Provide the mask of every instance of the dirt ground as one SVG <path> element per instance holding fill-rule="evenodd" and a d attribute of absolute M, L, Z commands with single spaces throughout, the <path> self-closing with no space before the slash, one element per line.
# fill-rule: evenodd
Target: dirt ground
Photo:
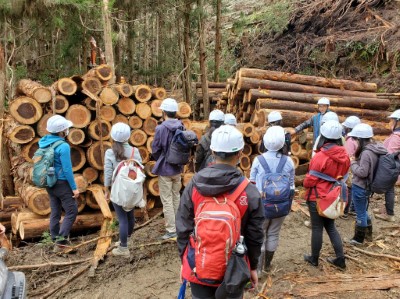
<path fill-rule="evenodd" d="M 354 250 L 352 246 L 345 243 L 345 251 L 348 256 L 346 272 L 342 272 L 329 265 L 324 259 L 334 254 L 328 236 L 324 234 L 324 243 L 318 268 L 311 267 L 303 261 L 303 254 L 310 251 L 310 240 L 311 230 L 303 223 L 309 218 L 299 210 L 291 213 L 285 220 L 281 233 L 280 244 L 273 261 L 273 270 L 269 276 L 260 279 L 259 290 L 266 286 L 265 297 L 259 297 L 252 293 L 247 293 L 245 298 L 307 298 L 311 296 L 304 291 L 316 285 L 304 279 L 309 278 L 318 282 L 331 278 L 334 273 L 338 275 L 336 287 L 327 294 L 318 294 L 313 298 L 400 298 L 400 291 L 397 287 L 381 291 L 359 290 L 351 292 L 340 292 L 341 278 L 346 278 L 343 274 L 360 275 L 370 273 L 375 275 L 383 273 L 393 275 L 400 271 L 400 262 L 378 257 L 372 257 Z M 132 257 L 128 260 L 108 255 L 98 268 L 94 278 L 88 278 L 87 271 L 54 294 L 50 298 L 156 298 L 176 298 L 180 285 L 179 278 L 180 262 L 175 243 L 169 243 L 145 246 L 140 245 L 157 242 L 157 237 L 163 233 L 163 219 L 158 218 L 146 226 L 136 231 L 129 241 Z M 15 249 L 10 255 L 7 261 L 8 266 L 36 264 L 48 262 L 66 262 L 92 257 L 95 243 L 84 248 L 80 248 L 78 252 L 64 257 L 53 254 L 50 246 L 33 243 Z M 24 271 L 28 280 L 28 298 L 38 298 L 70 277 L 86 264 L 79 264 L 66 267 L 45 267 Z M 399 214 L 396 214 L 396 223 L 390 223 L 374 219 L 374 241 L 365 245 L 364 250 L 400 256 L 400 237 Z M 337 226 L 345 242 L 352 236 L 354 218 L 337 220 Z M 371 209 L 383 204 L 383 199 L 376 196 L 371 202 Z M 74 243 L 95 238 L 96 234 L 75 238 Z M 190 287 L 185 296 L 190 299 Z"/>

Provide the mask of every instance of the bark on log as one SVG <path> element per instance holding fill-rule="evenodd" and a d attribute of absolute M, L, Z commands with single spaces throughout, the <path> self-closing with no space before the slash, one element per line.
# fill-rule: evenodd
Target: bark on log
<path fill-rule="evenodd" d="M 10 103 L 9 110 L 12 117 L 20 123 L 30 125 L 36 123 L 42 117 L 43 113 L 42 107 L 37 101 L 32 98 L 23 96 L 17 98 Z"/>
<path fill-rule="evenodd" d="M 103 104 L 108 105 L 113 105 L 117 103 L 119 98 L 119 94 L 118 93 L 114 88 L 110 87 L 104 87 L 99 96 L 99 97 L 103 103 Z"/>
<path fill-rule="evenodd" d="M 104 121 L 100 121 L 96 120 L 91 122 L 88 129 L 88 133 L 91 138 L 95 140 L 106 140 L 110 139 L 111 127 L 111 126 L 110 122 L 103 120 Z"/>
<path fill-rule="evenodd" d="M 358 91 L 344 90 L 329 88 L 314 86 L 304 85 L 293 83 L 282 82 L 267 80 L 256 79 L 252 78 L 240 77 L 236 88 L 237 90 L 262 89 L 268 89 L 285 91 L 310 93 L 319 94 L 335 95 L 342 96 L 346 96 L 370 98 L 377 98 L 376 93 L 371 93 Z"/>
<path fill-rule="evenodd" d="M 116 116 L 116 112 L 114 108 L 114 107 L 106 105 L 100 108 L 100 115 L 101 119 L 106 121 L 110 122 L 114 120 Z"/>
<path fill-rule="evenodd" d="M 26 206 L 33 212 L 39 215 L 47 215 L 51 212 L 49 197 L 46 189 L 42 188 L 38 188 L 34 186 L 26 184 L 22 184 L 18 189 L 21 195 L 24 200 Z"/>
<path fill-rule="evenodd" d="M 102 155 L 101 146 L 101 142 L 97 141 L 92 144 L 88 149 L 87 154 L 87 160 L 90 166 L 98 170 L 103 170 L 104 168 L 104 158 Z M 111 143 L 103 140 L 102 144 L 104 149 L 103 153 L 105 153 L 107 149 L 111 148 Z"/>
<path fill-rule="evenodd" d="M 134 129 L 139 129 L 141 128 L 143 124 L 143 120 L 139 117 L 134 115 L 135 116 L 130 116 L 128 123 L 131 128 Z"/>
<path fill-rule="evenodd" d="M 158 122 L 155 118 L 149 117 L 144 121 L 142 130 L 148 135 L 150 136 L 154 136 L 155 134 L 155 130 L 158 124 Z"/>
<path fill-rule="evenodd" d="M 251 103 L 256 103 L 257 99 L 262 98 L 271 98 L 281 100 L 304 103 L 316 104 L 321 97 L 329 97 L 331 106 L 360 108 L 363 109 L 372 109 L 387 110 L 390 105 L 390 100 L 381 98 L 369 98 L 357 97 L 345 96 L 341 97 L 323 94 L 304 93 L 261 89 L 263 90 L 255 89 L 250 89 L 247 95 L 247 101 Z"/>
<path fill-rule="evenodd" d="M 96 77 L 103 82 L 108 81 L 113 77 L 113 71 L 112 67 L 106 64 L 102 64 L 90 70 L 84 75 L 83 74 L 83 78 L 92 77 Z"/>
<path fill-rule="evenodd" d="M 151 137 L 147 138 L 146 145 L 146 147 L 149 153 L 152 154 L 152 145 L 154 138 L 152 135 Z"/>
<path fill-rule="evenodd" d="M 191 108 L 189 104 L 185 102 L 182 102 L 178 103 L 178 109 L 177 116 L 180 118 L 189 118 L 191 114 Z"/>
<path fill-rule="evenodd" d="M 153 98 L 157 100 L 161 100 L 165 99 L 167 94 L 165 88 L 159 87 L 157 88 L 155 88 L 151 89 L 152 94 Z"/>
<path fill-rule="evenodd" d="M 34 154 L 39 147 L 38 143 L 40 139 L 38 138 L 34 138 L 31 142 L 26 145 L 23 146 L 21 152 L 22 157 L 28 162 L 34 163 L 33 162 L 32 158 Z"/>
<path fill-rule="evenodd" d="M 56 87 L 58 91 L 59 92 L 64 95 L 70 96 L 75 94 L 78 88 L 78 86 L 76 82 L 73 79 L 69 78 L 60 78 L 56 83 Z"/>
<path fill-rule="evenodd" d="M 154 196 L 160 196 L 160 192 L 158 182 L 158 177 L 156 177 L 151 179 L 147 181 L 146 182 L 147 186 L 147 190 Z"/>
<path fill-rule="evenodd" d="M 2 210 L 10 208 L 17 209 L 17 210 L 21 209 L 24 205 L 24 203 L 21 197 L 19 196 L 0 196 L 0 209 Z"/>
<path fill-rule="evenodd" d="M 17 96 L 20 96 L 25 95 L 34 99 L 39 103 L 46 103 L 50 101 L 51 101 L 52 97 L 51 92 L 49 88 L 43 86 L 37 82 L 27 79 L 23 79 L 18 82 L 17 89 Z"/>
<path fill-rule="evenodd" d="M 119 100 L 117 104 L 117 107 L 120 112 L 125 115 L 130 115 L 134 113 L 136 108 L 136 104 L 135 103 L 131 98 L 125 97 Z"/>
<path fill-rule="evenodd" d="M 137 86 L 133 86 L 133 87 L 135 94 L 135 98 L 140 102 L 146 102 L 150 100 L 152 96 L 152 92 L 149 86 L 145 85 L 135 85 Z"/>
<path fill-rule="evenodd" d="M 145 167 L 144 171 L 145 170 L 147 176 L 152 177 L 157 177 L 157 175 L 152 173 L 152 169 L 153 169 L 156 163 L 156 161 L 148 161 L 150 162 L 146 163 Z"/>
<path fill-rule="evenodd" d="M 55 113 L 58 114 L 62 114 L 67 111 L 69 107 L 69 103 L 67 98 L 65 96 L 61 95 L 56 95 L 55 108 Z"/>
<path fill-rule="evenodd" d="M 74 179 L 77 186 L 78 191 L 81 193 L 87 192 L 86 191 L 88 186 L 88 182 L 85 177 L 81 174 L 77 173 L 74 174 Z"/>
<path fill-rule="evenodd" d="M 85 165 L 86 161 L 85 153 L 81 147 L 75 145 L 71 145 L 70 150 L 71 148 L 71 155 L 72 169 L 74 172 L 78 171 Z"/>
<path fill-rule="evenodd" d="M 162 117 L 162 111 L 159 107 L 161 106 L 162 101 L 160 100 L 153 100 L 150 105 L 151 105 L 151 109 L 153 116 L 157 117 L 158 118 Z"/>
<path fill-rule="evenodd" d="M 126 98 L 130 97 L 133 93 L 134 91 L 132 85 L 126 83 L 123 83 L 119 84 L 113 85 L 118 92 L 121 96 Z"/>
<path fill-rule="evenodd" d="M 129 139 L 131 144 L 137 147 L 145 144 L 147 140 L 147 136 L 145 132 L 139 129 L 135 130 L 134 129 L 131 133 L 130 139 Z"/>
<path fill-rule="evenodd" d="M 28 162 L 24 162 L 16 166 L 15 165 L 12 171 L 13 176 L 18 178 L 29 184 L 32 184 L 33 167 L 33 163 Z"/>
<path fill-rule="evenodd" d="M 99 174 L 98 170 L 97 170 L 92 167 L 86 167 L 83 171 L 82 173 L 83 177 L 87 180 L 88 184 L 90 184 L 97 180 Z"/>
<path fill-rule="evenodd" d="M 96 105 L 97 101 L 89 97 L 87 97 L 84 101 L 85 105 L 88 109 L 92 111 L 96 111 Z M 100 106 L 104 105 L 103 104 L 101 101 Z"/>
<path fill-rule="evenodd" d="M 91 114 L 89 110 L 84 106 L 83 105 L 75 104 L 76 105 L 71 105 L 68 109 L 65 117 L 72 122 L 74 127 L 79 128 L 83 128 L 90 124 L 91 118 Z"/>
<path fill-rule="evenodd" d="M 115 118 L 112 122 L 113 125 L 119 122 L 121 122 L 129 125 L 129 122 L 127 117 L 121 114 L 117 114 Z"/>
<path fill-rule="evenodd" d="M 377 92 L 377 84 L 373 83 L 358 82 L 350 80 L 338 79 L 304 75 L 275 71 L 257 69 L 247 68 L 242 68 L 236 73 L 238 74 L 237 78 L 244 77 L 277 81 L 317 86 L 357 91 L 373 92 Z"/>
<path fill-rule="evenodd" d="M 24 210 L 18 212 L 13 212 L 11 216 L 11 226 L 12 232 L 13 234 L 17 234 L 19 229 L 20 224 L 22 221 L 26 221 L 39 219 L 43 219 L 47 218 L 46 216 L 42 216 L 35 213 L 34 213 L 28 209 L 24 209 Z"/>
<path fill-rule="evenodd" d="M 139 147 L 138 148 L 138 149 L 140 153 L 140 155 L 142 159 L 142 164 L 145 164 L 149 162 L 150 158 L 150 154 L 146 147 L 147 146 L 141 146 Z"/>
<path fill-rule="evenodd" d="M 71 128 L 67 137 L 67 138 L 70 143 L 74 145 L 78 145 L 82 143 L 85 139 L 85 134 L 83 130 L 81 129 L 75 128 Z"/>
<path fill-rule="evenodd" d="M 152 113 L 151 108 L 147 103 L 138 103 L 140 104 L 136 105 L 136 113 L 140 118 L 144 120 L 150 117 L 151 117 Z"/>
<path fill-rule="evenodd" d="M 11 132 L 7 133 L 9 140 L 15 143 L 20 144 L 25 144 L 31 142 L 35 137 L 35 133 L 34 129 L 30 126 L 26 125 L 21 125 L 14 127 Z"/>

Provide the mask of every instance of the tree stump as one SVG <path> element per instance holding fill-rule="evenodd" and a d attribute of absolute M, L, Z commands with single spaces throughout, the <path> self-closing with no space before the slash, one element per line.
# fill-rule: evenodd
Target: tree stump
<path fill-rule="evenodd" d="M 17 98 L 10 103 L 9 110 L 12 117 L 20 123 L 30 125 L 35 123 L 42 117 L 43 113 L 42 107 L 37 101 L 29 97 L 23 96 Z"/>
<path fill-rule="evenodd" d="M 91 114 L 90 112 L 85 106 L 77 104 L 73 104 L 75 105 L 71 105 L 68 109 L 65 117 L 72 122 L 74 127 L 79 128 L 83 128 L 90 124 L 91 118 Z"/>

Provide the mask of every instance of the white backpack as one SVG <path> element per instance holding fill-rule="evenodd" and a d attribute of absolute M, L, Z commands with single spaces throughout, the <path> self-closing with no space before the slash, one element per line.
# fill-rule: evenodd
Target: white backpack
<path fill-rule="evenodd" d="M 124 211 L 130 211 L 135 207 L 144 208 L 146 204 L 143 198 L 143 185 L 146 176 L 143 172 L 143 165 L 135 159 L 128 159 L 120 162 L 117 166 L 113 173 L 112 181 L 111 194 L 111 201 L 123 207 Z M 136 178 L 132 179 L 128 174 L 136 173 Z"/>

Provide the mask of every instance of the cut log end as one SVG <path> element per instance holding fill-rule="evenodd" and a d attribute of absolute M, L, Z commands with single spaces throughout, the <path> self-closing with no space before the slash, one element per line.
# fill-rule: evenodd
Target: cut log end
<path fill-rule="evenodd" d="M 59 92 L 65 95 L 72 95 L 76 93 L 78 87 L 75 81 L 70 78 L 62 78 L 58 80 L 57 84 L 57 88 Z"/>
<path fill-rule="evenodd" d="M 75 128 L 71 128 L 67 137 L 68 140 L 71 144 L 76 145 L 83 143 L 83 142 L 85 139 L 85 134 L 83 130 L 81 129 Z"/>
<path fill-rule="evenodd" d="M 188 103 L 184 102 L 180 102 L 178 105 L 178 109 L 177 116 L 180 118 L 189 118 L 191 114 L 192 111 L 190 105 Z"/>
<path fill-rule="evenodd" d="M 18 97 L 10 103 L 10 108 L 9 106 L 10 113 L 19 123 L 24 124 L 30 125 L 36 123 L 41 118 L 43 114 L 43 110 L 40 104 L 35 100 L 31 98 L 27 97 Z"/>
<path fill-rule="evenodd" d="M 67 111 L 66 115 L 66 119 L 70 120 L 73 124 L 74 127 L 79 128 L 83 128 L 87 126 L 90 122 L 91 118 L 91 114 L 89 110 L 84 106 L 83 105 L 75 104 L 76 105 L 71 105 Z"/>
<path fill-rule="evenodd" d="M 99 122 L 100 121 L 96 120 L 90 123 L 88 130 L 89 136 L 95 140 L 106 140 L 110 139 L 111 128 L 111 124 L 107 121 L 103 121 Z"/>
<path fill-rule="evenodd" d="M 146 102 L 150 100 L 152 96 L 152 92 L 149 86 L 145 85 L 138 85 L 133 87 L 135 91 L 135 98 L 140 102 Z"/>
<path fill-rule="evenodd" d="M 141 146 L 145 144 L 147 140 L 147 134 L 143 131 L 139 129 L 135 130 L 133 130 L 130 137 L 130 143 L 135 146 Z"/>
<path fill-rule="evenodd" d="M 12 132 L 8 136 L 11 141 L 18 144 L 25 144 L 30 142 L 34 139 L 35 135 L 35 132 L 32 127 L 31 127 L 27 125 L 22 125 L 15 127 Z"/>
<path fill-rule="evenodd" d="M 129 126 L 133 129 L 139 129 L 141 128 L 143 124 L 143 120 L 140 117 L 136 116 L 131 116 L 129 119 Z"/>
<path fill-rule="evenodd" d="M 136 106 L 135 102 L 131 99 L 127 97 L 124 97 L 119 100 L 117 104 L 118 109 L 122 114 L 126 115 L 130 115 L 134 113 L 136 108 Z"/>

